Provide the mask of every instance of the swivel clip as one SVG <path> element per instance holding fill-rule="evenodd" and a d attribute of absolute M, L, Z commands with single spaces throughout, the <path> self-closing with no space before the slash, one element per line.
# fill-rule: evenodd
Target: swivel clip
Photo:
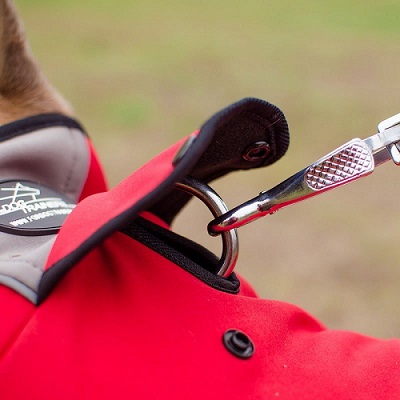
<path fill-rule="evenodd" d="M 208 224 L 208 232 L 214 236 L 239 227 L 261 217 L 273 213 L 282 208 L 356 180 L 372 173 L 375 167 L 391 159 L 396 165 L 400 165 L 400 113 L 381 122 L 378 126 L 378 133 L 363 140 L 356 138 L 349 141 L 268 191 L 264 191 L 252 199 L 219 216 Z"/>

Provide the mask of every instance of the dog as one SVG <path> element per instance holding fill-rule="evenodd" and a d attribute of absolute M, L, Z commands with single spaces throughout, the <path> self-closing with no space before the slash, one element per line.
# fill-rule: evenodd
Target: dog
<path fill-rule="evenodd" d="M 46 113 L 57 113 L 69 116 L 73 116 L 73 110 L 71 106 L 50 83 L 46 78 L 32 54 L 29 44 L 26 38 L 25 29 L 12 0 L 0 0 L 0 33 L 1 37 L 0 48 L 0 124 L 5 124 L 20 119 L 34 115 Z"/>
<path fill-rule="evenodd" d="M 276 160 L 285 153 L 288 143 L 287 124 L 279 108 L 258 99 L 245 99 L 216 114 L 197 132 L 166 150 L 114 188 L 107 191 L 88 139 L 73 117 L 73 109 L 44 76 L 30 50 L 21 21 L 11 0 L 0 0 L 0 124 L 3 135 L 0 172 L 6 176 L 0 185 L 0 216 L 19 212 L 1 238 L 0 283 L 0 399 L 110 399 L 274 399 L 400 399 L 400 340 L 383 341 L 350 332 L 326 329 L 320 322 L 296 306 L 281 301 L 260 299 L 248 284 L 232 274 L 226 279 L 201 266 L 214 266 L 215 258 L 200 246 L 168 231 L 168 224 L 185 203 L 185 199 L 169 191 L 174 183 L 189 175 L 201 180 L 219 177 L 228 171 L 244 167 L 272 150 L 266 139 L 276 147 L 278 138 L 280 149 L 273 154 Z M 54 231 L 54 226 L 45 220 L 76 206 L 60 230 Z M 22 226 L 39 222 L 35 232 L 21 233 Z M 67 190 L 74 195 L 73 204 L 63 197 L 54 197 Z M 49 118 L 57 118 L 57 125 L 51 125 L 58 137 L 48 133 Z M 36 129 L 26 129 L 26 124 L 34 122 Z M 260 153 L 260 142 L 269 150 Z"/>

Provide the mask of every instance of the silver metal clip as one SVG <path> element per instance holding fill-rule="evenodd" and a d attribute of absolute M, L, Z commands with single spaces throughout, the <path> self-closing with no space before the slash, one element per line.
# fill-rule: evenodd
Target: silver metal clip
<path fill-rule="evenodd" d="M 217 235 L 223 232 L 239 227 L 263 216 L 271 214 L 284 207 L 356 180 L 373 172 L 375 167 L 389 160 L 393 161 L 396 165 L 400 165 L 400 113 L 381 122 L 378 126 L 378 133 L 363 140 L 356 138 L 346 143 L 296 174 L 269 190 L 262 192 L 256 197 L 238 206 L 215 219 L 209 223 L 208 230 L 211 235 Z"/>

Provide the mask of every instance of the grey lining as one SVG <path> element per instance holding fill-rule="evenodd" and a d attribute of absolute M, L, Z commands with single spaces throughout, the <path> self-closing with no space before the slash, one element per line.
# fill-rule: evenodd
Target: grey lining
<path fill-rule="evenodd" d="M 13 180 L 27 180 L 46 185 L 57 191 L 64 193 L 77 203 L 88 175 L 90 161 L 84 134 L 79 129 L 60 126 L 45 128 L 18 136 L 0 143 L 0 181 Z M 0 283 L 15 290 L 32 302 L 36 304 L 38 286 L 41 279 L 48 255 L 57 235 L 35 236 L 21 236 L 0 232 Z"/>
<path fill-rule="evenodd" d="M 0 143 L 0 181 L 20 179 L 43 183 L 57 191 L 64 193 L 77 203 L 88 173 L 89 159 L 84 135 L 80 130 L 64 127 L 51 127 L 22 135 Z"/>

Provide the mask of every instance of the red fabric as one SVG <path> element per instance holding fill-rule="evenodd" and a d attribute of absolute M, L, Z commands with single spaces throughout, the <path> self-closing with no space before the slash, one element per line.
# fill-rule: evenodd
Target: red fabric
<path fill-rule="evenodd" d="M 52 294 L 31 316 L 18 336 L 2 355 L 0 366 L 0 386 L 3 399 L 133 399 L 350 399 L 397 399 L 400 392 L 400 344 L 398 340 L 382 341 L 352 333 L 326 330 L 321 324 L 299 308 L 286 303 L 224 293 L 211 288 L 188 273 L 127 236 L 116 233 L 78 264 L 56 288 Z M 249 335 L 254 342 L 256 350 L 254 356 L 247 360 L 238 359 L 227 351 L 222 342 L 222 333 L 231 328 L 239 329 Z M 25 320 L 28 313 L 22 309 Z"/>
<path fill-rule="evenodd" d="M 140 212 L 140 216 L 155 224 L 156 224 L 166 229 L 169 229 L 170 227 L 167 223 L 157 216 L 152 213 L 145 211 L 141 213 Z"/>
<path fill-rule="evenodd" d="M 90 140 L 87 137 L 86 141 L 89 152 L 90 162 L 88 176 L 82 191 L 79 201 L 80 201 L 89 196 L 96 193 L 103 192 L 107 190 L 107 186 L 104 173 L 95 150 Z"/>
<path fill-rule="evenodd" d="M 327 330 L 320 322 L 296 306 L 277 301 L 258 299 L 249 285 L 243 281 L 240 294 L 229 294 L 213 288 L 145 246 L 121 233 L 115 232 L 77 263 L 55 287 L 43 303 L 36 307 L 12 290 L 0 286 L 0 399 L 56 399 L 264 399 L 307 400 L 320 399 L 363 400 L 400 399 L 400 341 L 396 339 L 384 341 L 349 332 Z M 123 212 L 156 188 L 173 171 L 172 160 L 182 141 L 164 152 L 109 192 L 94 194 L 81 201 L 62 227 L 48 260 L 48 268 L 67 255 L 110 220 Z M 237 329 L 247 334 L 255 344 L 255 354 L 247 360 L 237 358 L 226 349 L 222 340 L 223 334 L 230 329 Z M 87 193 L 99 190 L 95 183 L 88 183 Z M 144 212 L 144 217 L 163 225 L 156 217 Z M 100 173 L 98 168 L 92 177 L 96 180 Z"/>
<path fill-rule="evenodd" d="M 81 243 L 91 236 L 99 229 L 108 222 L 128 209 L 134 204 L 156 188 L 170 175 L 173 170 L 172 161 L 175 155 L 186 139 L 183 139 L 165 151 L 146 164 L 133 174 L 107 193 L 98 193 L 83 199 L 79 206 L 69 215 L 59 233 L 47 262 L 46 270 L 56 262 L 75 250 Z"/>
<path fill-rule="evenodd" d="M 2 357 L 14 343 L 14 341 L 19 335 L 24 328 L 27 322 L 34 312 L 36 307 L 29 301 L 16 292 L 4 286 L 0 286 L 0 345 L 0 357 Z M 1 392 L 1 386 L 0 388 L 0 394 Z"/>

